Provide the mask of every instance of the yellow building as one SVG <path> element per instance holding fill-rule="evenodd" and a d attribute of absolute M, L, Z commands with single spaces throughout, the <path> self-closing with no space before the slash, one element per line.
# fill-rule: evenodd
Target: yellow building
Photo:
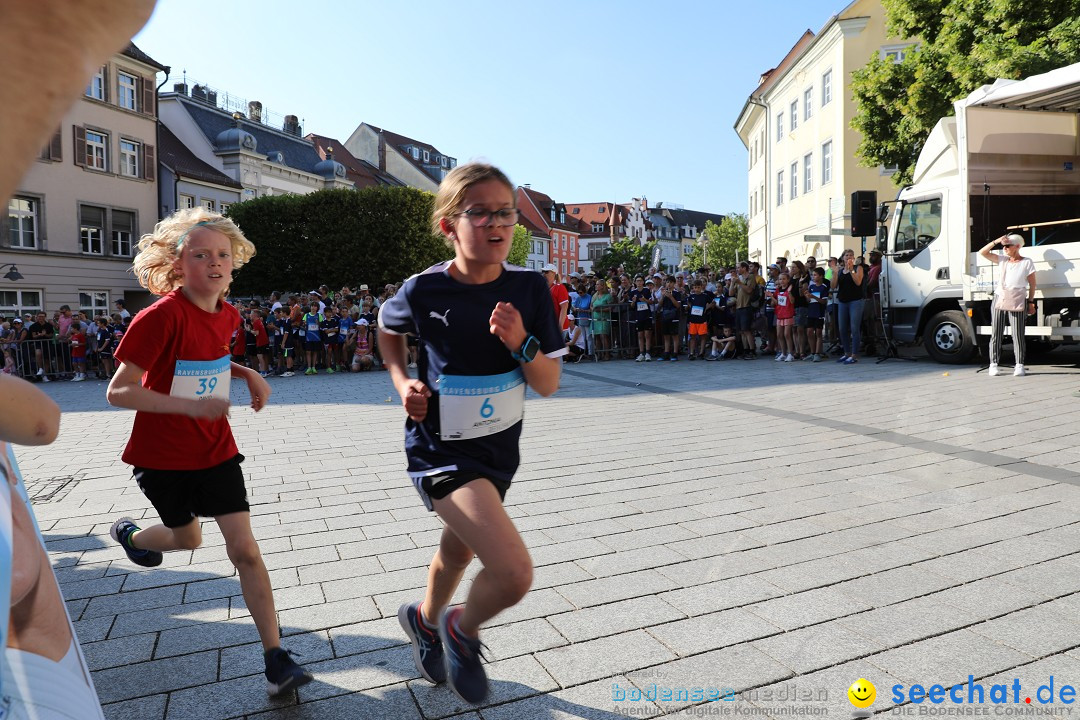
<path fill-rule="evenodd" d="M 856 0 L 826 22 L 816 35 L 808 30 L 774 69 L 765 72 L 744 106 L 734 128 L 748 150 L 748 202 L 749 246 L 750 258 L 766 264 L 781 256 L 796 259 L 837 257 L 845 248 L 862 249 L 862 238 L 850 237 L 850 194 L 856 190 L 876 190 L 879 201 L 894 198 L 898 190 L 892 183 L 890 169 L 861 167 L 855 155 L 861 136 L 850 126 L 856 110 L 850 87 L 851 73 L 865 65 L 874 53 L 899 60 L 912 43 L 888 37 L 881 0 Z M 872 236 L 867 239 L 867 249 L 875 243 Z"/>

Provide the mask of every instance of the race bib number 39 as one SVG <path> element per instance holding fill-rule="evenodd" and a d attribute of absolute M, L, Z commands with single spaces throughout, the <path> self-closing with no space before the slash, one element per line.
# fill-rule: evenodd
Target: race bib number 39
<path fill-rule="evenodd" d="M 522 420 L 526 384 L 521 370 L 514 370 L 504 374 L 489 376 L 470 376 L 440 375 L 438 379 L 440 418 L 440 438 L 445 441 L 471 439 L 494 434 L 503 431 Z"/>
<path fill-rule="evenodd" d="M 226 355 L 216 360 L 200 361 L 177 360 L 170 392 L 171 396 L 197 399 L 213 398 L 229 399 L 231 368 L 230 356 Z"/>

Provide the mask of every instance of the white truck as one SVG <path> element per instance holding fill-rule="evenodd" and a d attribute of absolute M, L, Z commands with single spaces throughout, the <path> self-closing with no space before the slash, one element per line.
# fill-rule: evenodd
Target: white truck
<path fill-rule="evenodd" d="M 989 344 L 990 305 L 1001 271 L 977 253 L 990 240 L 1015 231 L 1027 240 L 1021 254 L 1034 260 L 1037 280 L 1036 313 L 1026 320 L 1027 351 L 1031 357 L 1080 338 L 1080 63 L 1019 81 L 997 80 L 955 103 L 955 116 L 941 119 L 928 138 L 917 161 L 912 184 L 901 190 L 896 201 L 880 205 L 878 242 L 885 255 L 879 283 L 886 325 L 897 342 L 914 342 L 921 338 L 931 358 L 944 363 L 966 363 Z"/>

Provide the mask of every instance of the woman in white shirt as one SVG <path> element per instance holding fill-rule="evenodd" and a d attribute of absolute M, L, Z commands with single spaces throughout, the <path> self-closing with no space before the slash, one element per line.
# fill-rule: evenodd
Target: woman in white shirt
<path fill-rule="evenodd" d="M 990 242 L 979 251 L 980 255 L 992 262 L 1000 264 L 1000 280 L 996 289 L 992 306 L 992 333 L 990 347 L 989 375 L 996 376 L 1000 374 L 998 363 L 1006 317 L 1011 327 L 1015 359 L 1014 376 L 1024 376 L 1025 335 L 1024 331 L 1025 315 L 1034 313 L 1036 308 L 1034 297 L 1036 289 L 1035 267 L 1033 261 L 1020 255 L 1019 249 L 1024 243 L 1024 238 L 1017 234 L 1008 234 Z M 992 254 L 992 249 L 999 245 L 1005 250 L 1003 255 Z"/>

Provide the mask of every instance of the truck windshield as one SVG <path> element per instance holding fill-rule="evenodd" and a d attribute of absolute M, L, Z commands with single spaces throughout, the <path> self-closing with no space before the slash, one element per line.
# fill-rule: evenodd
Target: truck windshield
<path fill-rule="evenodd" d="M 937 238 L 941 231 L 941 210 L 942 204 L 940 198 L 923 200 L 905 203 L 897 220 L 897 227 L 894 251 L 899 253 L 910 252 L 917 252 Z"/>

